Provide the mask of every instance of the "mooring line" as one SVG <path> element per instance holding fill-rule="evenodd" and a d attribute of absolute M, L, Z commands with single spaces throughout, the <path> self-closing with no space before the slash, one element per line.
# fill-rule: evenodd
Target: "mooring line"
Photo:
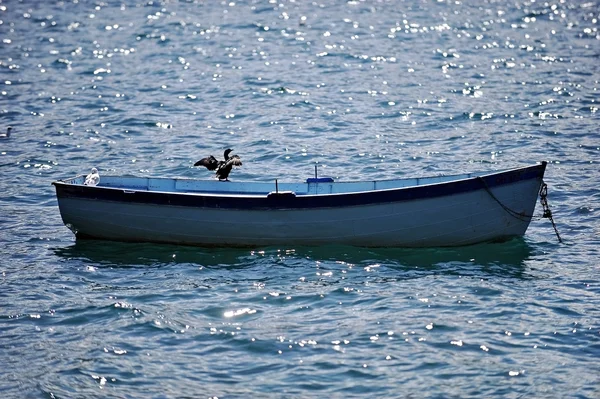
<path fill-rule="evenodd" d="M 559 234 L 558 230 L 554 221 L 553 216 L 548 204 L 547 197 L 547 185 L 543 180 L 539 192 L 540 202 L 543 208 L 543 213 L 541 218 L 548 218 L 551 222 L 559 243 L 563 242 Z M 516 218 L 523 221 L 527 221 L 535 215 L 528 215 L 524 213 L 515 211 L 511 209 L 501 202 L 491 191 L 489 187 L 485 181 L 481 176 L 477 178 L 482 182 L 485 189 L 488 193 L 507 213 Z"/>
<path fill-rule="evenodd" d="M 553 216 L 548 204 L 547 197 L 547 184 L 542 180 L 542 185 L 539 192 L 540 202 L 543 208 L 543 213 L 542 217 L 550 220 L 556 234 L 559 243 L 562 243 L 562 240 L 560 236 L 555 223 L 553 219 Z"/>
<path fill-rule="evenodd" d="M 507 213 L 516 218 L 523 221 L 527 221 L 531 219 L 534 215 L 528 215 L 524 213 L 515 211 L 511 209 L 501 202 L 491 191 L 489 187 L 485 181 L 482 177 L 478 177 L 478 178 L 483 184 L 486 191 Z"/>

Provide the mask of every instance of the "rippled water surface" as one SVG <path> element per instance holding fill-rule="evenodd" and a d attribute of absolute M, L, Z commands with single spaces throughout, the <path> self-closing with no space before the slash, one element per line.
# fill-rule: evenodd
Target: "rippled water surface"
<path fill-rule="evenodd" d="M 555 397 L 596 398 L 600 396 L 600 220 L 599 201 L 600 3 L 596 1 L 291 1 L 14 1 L 0 1 L 0 394 L 4 397 L 58 398 L 301 397 Z M 219 155 L 229 146 L 245 161 L 230 177 L 237 180 L 306 179 L 318 162 L 322 174 L 341 180 L 389 178 L 508 168 L 548 160 L 549 199 L 563 243 L 559 244 L 548 220 L 536 218 L 522 240 L 452 249 L 366 249 L 346 247 L 272 247 L 249 250 L 211 249 L 76 240 L 61 221 L 51 181 L 98 169 L 101 173 L 212 178 L 208 172 L 191 166 L 207 154 Z"/>

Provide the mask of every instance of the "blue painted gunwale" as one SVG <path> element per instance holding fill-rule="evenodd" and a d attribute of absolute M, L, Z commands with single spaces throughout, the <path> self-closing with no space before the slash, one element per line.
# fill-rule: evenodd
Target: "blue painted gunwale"
<path fill-rule="evenodd" d="M 51 184 L 55 186 L 58 198 L 74 198 L 122 203 L 221 209 L 258 210 L 280 210 L 318 208 L 335 208 L 407 201 L 454 195 L 484 189 L 489 189 L 532 179 L 542 179 L 546 168 L 546 161 L 541 164 L 483 175 L 459 180 L 426 185 L 360 192 L 325 194 L 293 195 L 289 193 L 259 196 L 253 195 L 216 195 L 215 193 L 163 192 L 99 186 L 95 187 L 69 183 L 64 181 L 56 181 Z"/>

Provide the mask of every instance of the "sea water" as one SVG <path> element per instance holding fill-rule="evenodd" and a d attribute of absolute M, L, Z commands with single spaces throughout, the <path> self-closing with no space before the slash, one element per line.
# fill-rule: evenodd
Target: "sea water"
<path fill-rule="evenodd" d="M 0 395 L 13 398 L 384 397 L 440 398 L 479 397 L 599 398 L 600 394 L 600 183 L 599 172 L 600 2 L 567 0 L 547 1 L 291 1 L 52 1 L 0 1 Z M 51 182 L 98 169 L 101 175 L 213 178 L 211 172 L 191 166 L 210 153 L 219 158 L 231 147 L 244 163 L 229 176 L 236 181 L 298 181 L 318 173 L 339 180 L 368 180 L 496 170 L 548 161 L 549 202 L 563 242 L 559 242 L 540 205 L 525 237 L 507 242 L 445 249 L 377 249 L 285 246 L 245 249 L 205 248 L 76 240 L 61 220 Z"/>

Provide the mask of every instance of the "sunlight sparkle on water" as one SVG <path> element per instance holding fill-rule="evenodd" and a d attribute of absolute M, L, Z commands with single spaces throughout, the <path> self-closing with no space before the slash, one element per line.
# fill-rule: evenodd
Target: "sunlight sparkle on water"
<path fill-rule="evenodd" d="M 229 311 L 224 312 L 223 316 L 227 318 L 235 317 L 238 316 L 246 314 L 255 314 L 257 310 L 253 309 L 247 308 L 243 308 L 241 309 Z"/>
<path fill-rule="evenodd" d="M 396 397 L 424 397 L 548 397 L 593 397 L 597 391 L 598 325 L 598 280 L 592 273 L 598 258 L 597 178 L 599 109 L 598 46 L 600 37 L 597 1 L 325 1 L 204 1 L 86 2 L 0 1 L 1 22 L 0 155 L 4 186 L 0 278 L 9 300 L 2 305 L 0 344 L 10 364 L 0 370 L 5 397 L 72 397 L 74 392 L 120 397 L 150 397 L 159 392 L 174 397 L 283 396 L 308 397 Z M 190 167 L 200 154 L 219 153 L 231 145 L 246 161 L 233 177 L 238 181 L 305 181 L 317 162 L 336 181 L 379 180 L 506 169 L 548 159 L 545 179 L 559 226 L 574 245 L 556 245 L 547 222 L 535 217 L 523 239 L 456 249 L 398 249 L 294 246 L 277 248 L 199 248 L 79 240 L 62 224 L 51 182 L 77 175 L 94 163 L 109 175 L 141 175 L 149 177 L 211 178 Z M 362 222 L 337 220 L 358 231 Z M 15 129 L 10 138 L 3 135 L 9 125 Z M 99 217 L 110 216 L 110 206 Z"/>

